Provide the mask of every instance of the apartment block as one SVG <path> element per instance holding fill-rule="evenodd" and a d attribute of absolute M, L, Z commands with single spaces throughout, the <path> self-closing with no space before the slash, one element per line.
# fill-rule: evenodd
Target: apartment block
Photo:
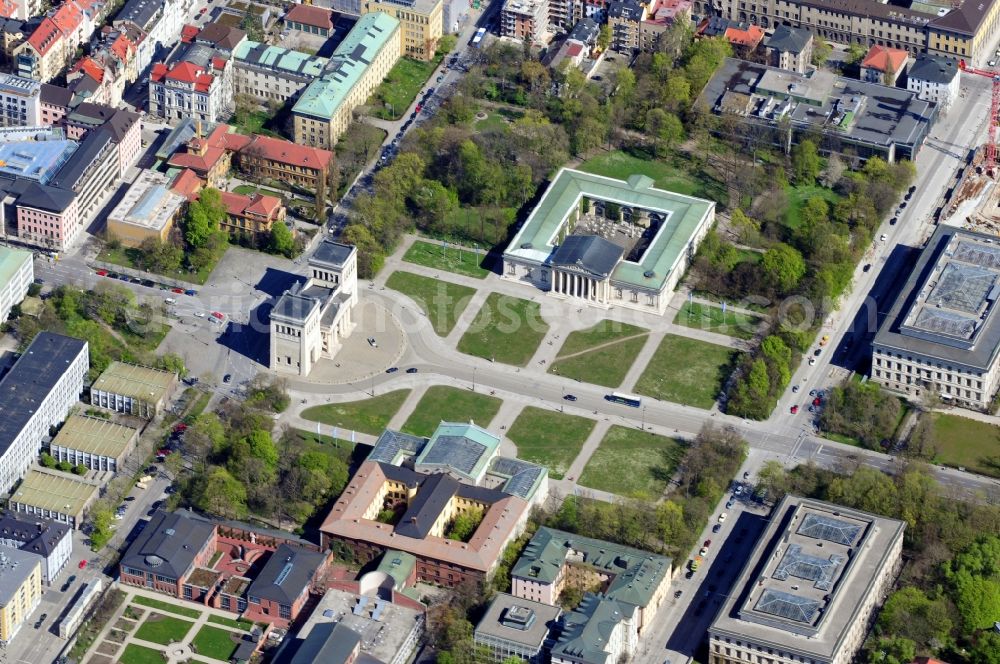
<path fill-rule="evenodd" d="M 502 36 L 522 40 L 527 40 L 534 44 L 544 44 L 548 42 L 549 24 L 549 0 L 506 0 L 503 5 L 500 17 L 500 30 Z"/>
<path fill-rule="evenodd" d="M 41 450 L 43 438 L 47 436 L 50 428 L 62 422 L 83 391 L 83 382 L 89 367 L 88 345 L 85 341 L 48 332 L 40 332 L 0 382 L 0 410 L 4 415 L 0 420 L 0 490 L 9 491 L 35 461 Z"/>
<path fill-rule="evenodd" d="M 67 564 L 72 554 L 73 543 L 72 529 L 65 525 L 44 519 L 22 520 L 8 513 L 2 513 L 0 517 L 0 548 L 15 549 L 38 555 L 42 558 L 42 582 L 50 586 L 60 572 Z"/>
<path fill-rule="evenodd" d="M 296 97 L 314 80 L 323 75 L 330 59 L 253 41 L 244 41 L 234 53 L 233 90 L 234 94 L 247 94 L 262 102 L 285 102 Z M 304 4 L 295 7 L 310 8 Z"/>
<path fill-rule="evenodd" d="M 0 75 L 0 127 L 41 126 L 41 120 L 40 85 L 38 81 L 13 75 Z"/>
<path fill-rule="evenodd" d="M 40 602 L 42 594 L 42 559 L 39 555 L 18 550 L 0 549 L 0 644 L 7 645 L 27 622 L 30 616 Z"/>
<path fill-rule="evenodd" d="M 327 72 L 308 86 L 296 102 L 292 110 L 295 143 L 331 150 L 352 121 L 353 110 L 366 102 L 400 57 L 400 31 L 404 24 L 389 14 L 378 11 L 364 14 L 331 57 Z"/>

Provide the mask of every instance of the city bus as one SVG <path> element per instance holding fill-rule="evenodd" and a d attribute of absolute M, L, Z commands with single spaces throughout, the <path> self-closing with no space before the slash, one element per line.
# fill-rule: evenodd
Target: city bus
<path fill-rule="evenodd" d="M 478 48 L 481 44 L 486 32 L 486 28 L 480 27 L 476 32 L 470 43 L 473 48 Z"/>
<path fill-rule="evenodd" d="M 641 406 L 641 398 L 637 396 L 623 393 L 614 392 L 605 396 L 605 399 L 611 402 L 637 408 Z"/>

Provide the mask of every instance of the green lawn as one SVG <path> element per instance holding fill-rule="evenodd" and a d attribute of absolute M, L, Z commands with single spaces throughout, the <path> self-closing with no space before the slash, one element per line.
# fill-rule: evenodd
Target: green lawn
<path fill-rule="evenodd" d="M 224 625 L 250 632 L 253 628 L 254 622 L 241 619 L 233 619 L 225 617 L 213 615 L 209 615 L 207 619 L 208 622 Z"/>
<path fill-rule="evenodd" d="M 118 657 L 117 663 L 122 664 L 164 664 L 165 660 L 162 652 L 146 647 L 134 644 L 128 644 Z"/>
<path fill-rule="evenodd" d="M 580 485 L 622 496 L 654 500 L 662 495 L 683 454 L 683 446 L 674 439 L 656 435 L 633 428 L 616 425 L 610 428 L 585 467 L 579 479 Z"/>
<path fill-rule="evenodd" d="M 676 324 L 701 330 L 724 334 L 742 339 L 752 339 L 762 320 L 757 316 L 734 311 L 729 308 L 724 314 L 721 307 L 694 302 L 685 301 L 672 322 Z"/>
<path fill-rule="evenodd" d="M 139 595 L 135 595 L 132 599 L 132 603 L 139 604 L 148 607 L 181 615 L 189 618 L 196 619 L 201 615 L 201 611 L 197 609 L 184 607 L 173 603 L 169 603 Z"/>
<path fill-rule="evenodd" d="M 415 241 L 402 257 L 404 261 L 418 265 L 450 272 L 483 280 L 491 272 L 480 265 L 485 257 L 482 253 L 461 246 L 449 243 L 447 248 L 439 244 L 421 241 Z"/>
<path fill-rule="evenodd" d="M 641 351 L 647 340 L 647 334 L 615 342 L 608 346 L 553 362 L 548 373 L 564 376 L 584 382 L 611 388 L 619 387 L 630 369 L 637 355 Z"/>
<path fill-rule="evenodd" d="M 502 405 L 502 399 L 474 392 L 469 389 L 438 385 L 428 388 L 418 403 L 413 413 L 402 426 L 402 431 L 421 436 L 430 436 L 442 421 L 455 422 L 474 422 L 480 426 L 487 427 Z"/>
<path fill-rule="evenodd" d="M 487 299 L 457 346 L 460 352 L 517 366 L 525 366 L 534 354 L 549 328 L 542 317 L 537 303 L 493 292 Z"/>
<path fill-rule="evenodd" d="M 472 288 L 403 271 L 396 271 L 391 274 L 386 282 L 387 286 L 410 297 L 428 317 L 436 333 L 441 336 L 447 336 L 454 326 L 476 291 Z"/>
<path fill-rule="evenodd" d="M 373 115 L 386 120 L 399 120 L 412 103 L 429 77 L 441 61 L 441 55 L 428 62 L 421 61 L 406 57 L 400 58 L 368 101 L 372 108 Z"/>
<path fill-rule="evenodd" d="M 317 433 L 293 428 L 287 431 L 292 438 L 288 439 L 289 443 L 299 447 L 302 452 L 311 452 L 315 451 L 348 463 L 356 445 L 348 440 Z"/>
<path fill-rule="evenodd" d="M 739 351 L 698 340 L 672 335 L 666 335 L 635 386 L 635 392 L 655 398 L 703 408 L 711 408 L 721 390 L 723 383 L 736 362 Z"/>
<path fill-rule="evenodd" d="M 788 207 L 785 216 L 785 222 L 788 227 L 793 229 L 798 227 L 801 222 L 800 211 L 805 202 L 810 199 L 818 196 L 826 199 L 831 208 L 841 198 L 837 193 L 828 188 L 817 185 L 793 186 L 789 185 L 786 189 L 788 201 Z"/>
<path fill-rule="evenodd" d="M 97 260 L 132 269 L 143 271 L 138 265 L 141 250 L 133 248 L 124 248 L 115 250 L 105 247 L 98 256 Z M 168 274 L 160 275 L 176 280 L 201 285 L 207 281 L 215 267 L 225 253 L 223 250 L 217 261 L 211 262 L 197 272 L 192 272 L 184 269 Z M 144 271 L 148 274 L 155 275 L 160 273 Z"/>
<path fill-rule="evenodd" d="M 242 184 L 244 185 L 239 185 L 233 189 L 233 193 L 245 195 L 250 195 L 258 192 L 263 195 L 267 195 L 278 198 L 287 204 L 289 197 L 289 192 L 282 192 L 275 190 L 248 184 Z"/>
<path fill-rule="evenodd" d="M 565 339 L 557 355 L 558 358 L 583 352 L 606 343 L 648 333 L 647 329 L 617 321 L 605 319 L 589 328 L 572 332 Z"/>
<path fill-rule="evenodd" d="M 963 467 L 971 471 L 1000 478 L 1000 427 L 963 417 L 937 413 L 932 413 L 934 440 L 938 451 L 935 462 L 954 467 Z"/>
<path fill-rule="evenodd" d="M 262 110 L 257 110 L 249 113 L 238 112 L 232 119 L 231 124 L 237 132 L 251 136 L 255 134 L 281 138 L 280 134 L 265 128 L 264 126 L 272 117 Z"/>
<path fill-rule="evenodd" d="M 164 645 L 181 641 L 193 625 L 191 621 L 155 613 L 150 613 L 134 635 L 136 638 Z"/>
<path fill-rule="evenodd" d="M 631 175 L 642 174 L 654 179 L 656 187 L 686 195 L 704 197 L 708 196 L 709 191 L 717 189 L 714 182 L 709 184 L 701 180 L 688 168 L 673 165 L 664 161 L 655 160 L 650 156 L 638 151 L 630 152 L 618 150 L 608 153 L 603 153 L 586 161 L 579 166 L 579 170 L 622 180 L 627 180 Z"/>
<path fill-rule="evenodd" d="M 530 406 L 524 408 L 509 430 L 507 435 L 517 446 L 519 458 L 546 466 L 551 477 L 555 479 L 562 479 L 581 449 L 583 444 L 597 423 L 593 419 L 563 413 Z"/>
<path fill-rule="evenodd" d="M 523 114 L 509 109 L 502 108 L 489 110 L 486 118 L 482 119 L 474 119 L 472 122 L 474 130 L 481 132 L 493 129 L 503 128 L 509 125 L 510 122 L 523 116 Z"/>
<path fill-rule="evenodd" d="M 324 424 L 375 435 L 381 434 L 393 416 L 399 409 L 409 394 L 408 388 L 390 392 L 371 398 L 358 401 L 317 406 L 306 409 L 300 414 L 304 419 L 320 422 Z"/>
<path fill-rule="evenodd" d="M 237 643 L 233 639 L 229 631 L 206 625 L 202 627 L 192 640 L 192 646 L 199 655 L 225 662 L 229 662 L 237 647 Z"/>

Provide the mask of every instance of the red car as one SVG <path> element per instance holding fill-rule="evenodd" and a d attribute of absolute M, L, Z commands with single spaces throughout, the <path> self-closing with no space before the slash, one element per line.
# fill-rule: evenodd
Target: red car
<path fill-rule="evenodd" d="M 179 288 L 172 288 L 171 291 L 172 293 L 179 294 L 183 294 L 184 292 L 184 290 Z"/>
<path fill-rule="evenodd" d="M 797 413 L 799 409 L 798 405 L 792 405 L 790 409 L 791 414 L 795 414 Z"/>
<path fill-rule="evenodd" d="M 422 108 L 422 104 L 417 104 L 416 108 L 415 106 L 415 110 L 417 113 L 421 112 Z"/>
<path fill-rule="evenodd" d="M 703 545 L 706 548 L 710 547 L 711 543 L 711 539 L 706 539 Z"/>
<path fill-rule="evenodd" d="M 173 432 L 176 433 L 181 433 L 185 431 L 188 427 L 188 425 L 184 423 L 179 423 L 173 427 Z"/>
<path fill-rule="evenodd" d="M 78 568 L 82 570 L 83 569 L 87 567 L 88 561 L 89 560 L 83 559 L 85 560 L 81 560 L 78 566 Z"/>
<path fill-rule="evenodd" d="M 812 403 L 815 406 L 820 406 L 822 402 L 822 401 L 820 397 L 815 397 Z"/>
<path fill-rule="evenodd" d="M 99 276 L 107 276 L 108 272 L 109 271 L 105 270 L 101 269 L 102 270 L 97 270 L 96 273 Z"/>
<path fill-rule="evenodd" d="M 210 314 L 214 317 L 220 320 L 224 319 L 225 315 L 220 312 L 216 311 L 214 311 Z"/>

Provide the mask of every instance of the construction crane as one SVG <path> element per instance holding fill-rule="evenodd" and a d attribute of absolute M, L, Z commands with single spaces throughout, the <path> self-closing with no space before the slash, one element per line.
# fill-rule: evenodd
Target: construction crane
<path fill-rule="evenodd" d="M 992 91 L 988 137 L 988 142 L 986 146 L 986 169 L 992 177 L 993 170 L 997 163 L 997 126 L 1000 121 L 1000 72 L 972 67 L 963 60 L 959 62 L 960 69 L 965 72 L 990 78 L 992 82 Z"/>

